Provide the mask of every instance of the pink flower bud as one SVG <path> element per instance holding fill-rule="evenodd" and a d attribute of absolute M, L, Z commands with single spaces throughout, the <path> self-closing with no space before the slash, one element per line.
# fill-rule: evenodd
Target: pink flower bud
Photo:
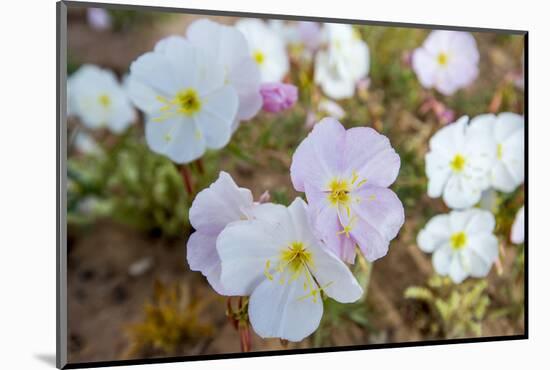
<path fill-rule="evenodd" d="M 263 99 L 263 110 L 268 112 L 275 113 L 288 109 L 294 105 L 298 97 L 298 91 L 296 86 L 290 84 L 278 83 L 263 83 L 260 89 L 260 93 Z"/>

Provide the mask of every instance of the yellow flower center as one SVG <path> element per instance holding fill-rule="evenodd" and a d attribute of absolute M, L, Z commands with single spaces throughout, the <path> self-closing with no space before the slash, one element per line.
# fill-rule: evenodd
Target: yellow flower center
<path fill-rule="evenodd" d="M 439 53 L 437 57 L 437 61 L 440 66 L 446 66 L 448 62 L 448 56 L 447 54 L 442 52 L 443 53 Z"/>
<path fill-rule="evenodd" d="M 464 248 L 467 242 L 467 235 L 463 232 L 458 232 L 451 235 L 450 240 L 451 247 L 456 251 L 461 249 Z"/>
<path fill-rule="evenodd" d="M 503 154 L 503 145 L 499 143 L 497 146 L 497 158 L 500 160 L 502 160 Z"/>
<path fill-rule="evenodd" d="M 265 56 L 264 53 L 259 50 L 256 50 L 253 54 L 253 58 L 259 66 L 263 64 L 265 60 Z"/>
<path fill-rule="evenodd" d="M 303 271 L 302 270 L 307 268 L 307 266 L 312 264 L 312 257 L 311 253 L 307 250 L 302 242 L 292 242 L 288 247 L 281 252 L 280 260 L 282 265 L 288 267 L 294 275 L 299 274 Z"/>
<path fill-rule="evenodd" d="M 197 91 L 192 88 L 188 88 L 179 91 L 172 100 L 168 99 L 162 96 L 157 96 L 157 100 L 164 104 L 159 110 L 163 113 L 158 117 L 152 119 L 157 122 L 161 122 L 180 114 L 187 116 L 192 116 L 201 110 L 202 103 Z"/>
<path fill-rule="evenodd" d="M 106 94 L 103 94 L 98 97 L 99 104 L 103 107 L 106 108 L 110 107 L 111 103 L 111 101 L 110 97 Z"/>
<path fill-rule="evenodd" d="M 179 107 L 178 112 L 188 116 L 192 115 L 199 111 L 201 107 L 201 101 L 195 89 L 189 88 L 181 91 L 176 94 L 175 100 Z"/>
<path fill-rule="evenodd" d="M 328 199 L 331 205 L 335 206 L 342 205 L 347 206 L 350 200 L 350 196 L 349 194 L 351 190 L 350 184 L 346 180 L 342 180 L 334 179 L 329 184 Z"/>
<path fill-rule="evenodd" d="M 456 154 L 454 158 L 451 160 L 450 165 L 451 169 L 455 172 L 462 172 L 466 164 L 466 160 L 465 157 L 460 154 Z"/>

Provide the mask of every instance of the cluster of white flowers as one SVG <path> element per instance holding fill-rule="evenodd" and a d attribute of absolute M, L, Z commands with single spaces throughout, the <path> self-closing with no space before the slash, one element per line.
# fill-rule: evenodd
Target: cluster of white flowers
<path fill-rule="evenodd" d="M 85 126 L 91 129 L 105 126 L 115 133 L 121 133 L 137 118 L 131 103 L 144 112 L 146 120 L 146 141 L 152 151 L 166 156 L 177 163 L 188 163 L 202 156 L 207 149 L 219 149 L 226 145 L 241 121 L 253 118 L 262 107 L 264 100 L 260 92 L 262 82 L 279 82 L 287 75 L 289 66 L 284 39 L 264 22 L 256 19 L 242 19 L 234 26 L 222 25 L 206 19 L 201 19 L 192 23 L 188 28 L 186 37 L 171 36 L 159 41 L 151 52 L 145 53 L 131 64 L 130 71 L 123 84 L 119 84 L 113 72 L 91 65 L 85 65 L 70 77 L 68 84 L 68 114 L 78 117 Z"/>
<path fill-rule="evenodd" d="M 457 121 L 442 128 L 432 137 L 429 144 L 430 149 L 426 156 L 426 172 L 428 179 L 428 196 L 433 197 L 442 197 L 447 206 L 454 209 L 463 209 L 473 206 L 480 201 L 482 192 L 491 187 L 499 191 L 511 192 L 524 182 L 524 120 L 522 116 L 512 113 L 502 113 L 498 115 L 486 114 L 475 117 L 468 125 L 468 117 L 462 117 Z"/>
<path fill-rule="evenodd" d="M 298 342 L 315 331 L 323 314 L 323 299 L 325 295 L 341 303 L 355 302 L 362 296 L 362 289 L 346 264 L 355 264 L 357 250 L 370 262 L 386 256 L 391 242 L 397 235 L 404 222 L 404 210 L 401 201 L 389 187 L 396 180 L 400 166 L 400 159 L 387 138 L 369 127 L 356 127 L 346 130 L 342 124 L 331 118 L 326 118 L 316 125 L 295 151 L 290 168 L 290 175 L 295 189 L 304 192 L 308 203 L 297 197 L 289 207 L 270 203 L 255 203 L 250 190 L 238 187 L 228 173 L 221 172 L 218 179 L 208 188 L 197 194 L 189 211 L 190 222 L 194 229 L 187 243 L 187 259 L 191 269 L 202 273 L 219 294 L 231 296 L 249 296 L 248 314 L 252 328 L 263 338 L 275 337 Z M 336 149 L 332 151 L 321 150 L 328 147 Z"/>
<path fill-rule="evenodd" d="M 152 150 L 168 157 L 177 163 L 188 163 L 202 156 L 207 149 L 220 149 L 226 145 L 240 120 L 252 118 L 259 110 L 263 101 L 260 94 L 260 73 L 256 64 L 250 57 L 249 47 L 243 35 L 234 27 L 220 25 L 211 21 L 202 19 L 192 23 L 187 32 L 187 38 L 172 36 L 159 41 L 153 50 L 141 56 L 131 64 L 128 80 L 128 89 L 132 102 L 146 114 L 146 140 Z"/>
<path fill-rule="evenodd" d="M 232 296 L 250 296 L 248 314 L 252 325 L 257 334 L 264 338 L 275 337 L 298 342 L 312 333 L 319 325 L 323 312 L 323 302 L 321 292 L 342 303 L 354 302 L 362 296 L 362 289 L 348 267 L 317 238 L 309 220 L 307 204 L 300 198 L 296 198 L 289 207 L 268 203 L 254 203 L 250 190 L 238 187 L 228 173 L 221 172 L 217 181 L 197 195 L 190 210 L 190 220 L 196 231 L 189 238 L 187 246 L 187 259 L 192 270 L 201 271 L 207 278 L 212 287 L 220 294 Z"/>
<path fill-rule="evenodd" d="M 449 275 L 457 284 L 469 276 L 479 277 L 488 275 L 490 267 L 498 257 L 498 243 L 492 232 L 495 222 L 491 212 L 473 208 L 481 199 L 483 192 L 492 189 L 508 193 L 513 191 L 524 182 L 524 118 L 517 114 L 505 112 L 498 115 L 486 114 L 475 117 L 468 123 L 468 117 L 463 117 L 439 130 L 430 140 L 429 151 L 426 156 L 426 172 L 428 179 L 428 195 L 433 198 L 442 196 L 447 207 L 464 211 L 454 211 L 447 215 L 435 216 L 418 235 L 418 244 L 424 252 L 434 252 L 433 263 L 437 272 L 443 275 Z M 512 239 L 523 240 L 523 231 L 516 231 Z M 515 227 L 523 229 L 523 223 L 520 219 L 521 226 Z"/>

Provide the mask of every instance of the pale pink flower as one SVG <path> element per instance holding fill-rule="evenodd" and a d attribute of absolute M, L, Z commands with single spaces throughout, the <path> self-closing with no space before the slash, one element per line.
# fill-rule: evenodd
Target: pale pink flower
<path fill-rule="evenodd" d="M 187 245 L 187 259 L 191 270 L 200 272 L 205 276 L 212 287 L 220 294 L 225 295 L 225 290 L 220 280 L 221 269 L 220 260 L 216 247 L 216 239 L 221 232 L 230 222 L 246 219 L 249 212 L 255 204 L 250 190 L 238 187 L 228 173 L 221 171 L 218 179 L 207 188 L 198 193 L 193 202 L 189 212 L 190 223 L 196 231 L 190 235 Z"/>
<path fill-rule="evenodd" d="M 296 190 L 305 192 L 310 208 L 310 215 L 312 222 L 320 237 L 342 260 L 353 264 L 357 245 L 369 262 L 382 257 L 387 253 L 390 241 L 395 238 L 404 222 L 404 210 L 401 202 L 394 192 L 387 188 L 395 181 L 399 171 L 400 159 L 387 138 L 369 127 L 355 127 L 347 130 L 334 118 L 326 118 L 315 125 L 311 133 L 301 143 L 294 154 L 291 166 L 291 179 Z"/>
<path fill-rule="evenodd" d="M 430 33 L 422 46 L 414 51 L 412 57 L 412 67 L 418 77 L 421 84 L 427 88 L 434 88 L 444 95 L 451 95 L 457 90 L 465 87 L 472 83 L 476 78 L 478 74 L 478 70 L 479 54 L 474 37 L 469 33 L 463 32 L 438 30 Z"/>

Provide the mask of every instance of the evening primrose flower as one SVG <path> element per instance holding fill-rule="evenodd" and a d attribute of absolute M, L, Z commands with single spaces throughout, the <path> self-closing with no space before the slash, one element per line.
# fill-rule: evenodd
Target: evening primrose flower
<path fill-rule="evenodd" d="M 478 116 L 472 119 L 468 132 L 471 136 L 481 136 L 493 139 L 491 144 L 494 155 L 494 162 L 491 166 L 490 173 L 490 185 L 497 190 L 504 192 L 511 192 L 524 182 L 524 118 L 520 115 L 513 113 L 506 112 L 501 113 L 497 116 L 493 114 L 486 114 Z"/>
<path fill-rule="evenodd" d="M 290 108 L 295 104 L 298 98 L 298 90 L 296 86 L 291 84 L 275 83 L 263 83 L 260 91 L 263 99 L 263 110 L 272 113 L 277 113 Z"/>
<path fill-rule="evenodd" d="M 235 88 L 225 83 L 225 71 L 220 63 L 181 37 L 172 36 L 158 42 L 153 52 L 146 53 L 131 64 L 127 86 L 134 104 L 145 112 L 147 120 L 145 130 L 147 142 L 152 151 L 166 156 L 176 163 L 188 163 L 202 156 L 207 148 L 220 149 L 228 143 L 231 135 L 231 128 L 236 116 L 239 103 L 239 99 Z"/>
<path fill-rule="evenodd" d="M 86 12 L 86 16 L 88 24 L 95 30 L 102 31 L 110 28 L 112 21 L 111 17 L 109 13 L 106 9 L 100 8 L 88 8 Z"/>
<path fill-rule="evenodd" d="M 471 207 L 481 200 L 482 191 L 489 187 L 489 171 L 494 158 L 491 138 L 486 135 L 467 135 L 468 123 L 468 117 L 464 116 L 457 121 L 442 128 L 434 134 L 429 143 L 429 151 L 426 155 L 426 172 L 428 179 L 428 196 L 434 198 L 442 196 L 444 201 L 448 207 L 461 209 Z"/>
<path fill-rule="evenodd" d="M 221 262 L 216 247 L 216 241 L 221 231 L 231 222 L 246 219 L 254 204 L 251 191 L 244 188 L 239 188 L 229 174 L 221 171 L 217 180 L 208 187 L 197 194 L 189 211 L 190 222 L 195 230 L 191 235 L 187 243 L 187 260 L 192 271 L 201 271 L 215 291 L 222 295 L 226 294 L 220 279 L 221 269 Z"/>
<path fill-rule="evenodd" d="M 285 43 L 281 35 L 277 34 L 275 31 L 268 27 L 266 23 L 258 19 L 241 19 L 236 23 L 236 27 L 242 32 L 248 42 L 250 54 L 260 69 L 262 82 L 280 82 L 288 72 L 289 68 L 288 56 L 285 47 Z"/>
<path fill-rule="evenodd" d="M 478 74 L 478 70 L 479 54 L 474 37 L 469 33 L 463 32 L 438 30 L 431 32 L 424 42 L 424 44 L 413 52 L 412 59 L 412 67 L 418 77 L 420 82 L 424 87 L 429 88 L 433 87 L 443 94 L 447 95 L 451 95 L 457 90 L 467 86 L 475 80 Z"/>
<path fill-rule="evenodd" d="M 221 62 L 225 71 L 225 83 L 233 86 L 239 97 L 239 103 L 234 130 L 240 120 L 248 120 L 255 116 L 262 106 L 262 98 L 260 94 L 260 71 L 256 63 L 251 57 L 247 41 L 242 34 L 234 27 L 219 24 L 207 19 L 201 19 L 192 23 L 187 30 L 187 38 L 192 44 L 206 52 L 211 59 Z"/>
<path fill-rule="evenodd" d="M 287 22 L 283 20 L 268 20 L 267 25 L 273 32 L 277 34 L 281 37 L 285 44 L 296 44 L 299 40 L 299 34 L 295 22 Z"/>
<path fill-rule="evenodd" d="M 324 31 L 328 42 L 327 49 L 318 51 L 315 62 L 315 82 L 319 84 L 322 88 L 324 93 L 331 98 L 336 99 L 348 98 L 354 95 L 356 83 L 367 75 L 369 68 L 369 50 L 367 44 L 361 40 L 359 34 L 355 31 L 351 25 L 337 24 L 326 23 Z"/>
<path fill-rule="evenodd" d="M 393 191 L 387 188 L 396 180 L 400 165 L 400 159 L 387 138 L 369 127 L 358 127 L 347 130 L 334 118 L 325 118 L 317 124 L 307 138 L 303 140 L 294 153 L 291 166 L 291 179 L 296 190 L 305 192 L 310 207 L 312 222 L 319 235 L 333 252 L 346 262 L 353 263 L 357 246 L 370 262 L 387 254 L 390 241 L 395 238 L 404 221 L 404 212 L 403 205 Z"/>
<path fill-rule="evenodd" d="M 513 244 L 520 244 L 524 243 L 525 226 L 524 219 L 525 215 L 524 206 L 522 206 L 517 213 L 511 229 L 511 233 L 510 238 Z"/>
<path fill-rule="evenodd" d="M 291 341 L 299 341 L 314 332 L 319 325 L 323 312 L 323 301 L 321 292 L 341 303 L 352 303 L 362 296 L 362 289 L 346 265 L 320 243 L 314 234 L 308 219 L 307 203 L 297 197 L 289 207 L 267 203 L 259 205 L 252 210 L 252 220 L 232 222 L 222 231 L 217 240 L 217 248 L 221 261 L 221 279 L 228 294 L 240 296 L 250 296 L 248 315 L 254 331 L 263 338 L 279 338 Z"/>
<path fill-rule="evenodd" d="M 75 148 L 79 153 L 92 155 L 101 153 L 102 150 L 92 136 L 86 133 L 81 131 L 76 134 L 73 144 Z"/>
<path fill-rule="evenodd" d="M 474 208 L 462 211 L 453 211 L 448 214 L 438 215 L 432 218 L 420 232 L 417 238 L 417 242 L 421 250 L 427 253 L 433 253 L 432 259 L 433 265 L 437 273 L 443 276 L 449 276 L 457 284 L 462 282 L 469 276 L 480 278 L 487 276 L 493 264 L 498 259 L 498 241 L 493 232 L 495 225 L 494 215 L 487 211 Z"/>
<path fill-rule="evenodd" d="M 69 77 L 67 84 L 68 98 L 68 114 L 77 116 L 84 125 L 90 129 L 96 129 L 104 127 L 115 133 L 122 133 L 136 118 L 135 112 L 124 90 L 117 80 L 113 72 L 93 65 L 84 65 Z"/>

